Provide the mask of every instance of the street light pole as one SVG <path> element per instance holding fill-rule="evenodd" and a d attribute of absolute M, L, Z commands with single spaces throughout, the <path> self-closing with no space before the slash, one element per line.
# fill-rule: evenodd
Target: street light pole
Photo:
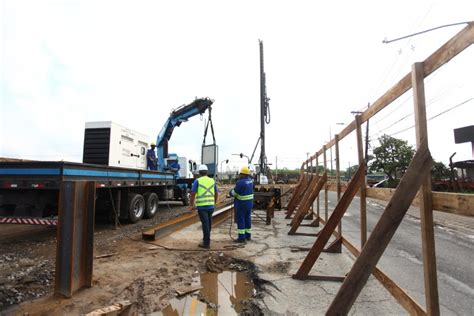
<path fill-rule="evenodd" d="M 332 177 L 333 167 L 333 162 L 332 149 L 332 145 L 330 148 L 330 174 Z M 329 127 L 329 143 L 332 140 L 331 125 Z"/>
<path fill-rule="evenodd" d="M 245 157 L 247 159 L 248 167 L 250 167 L 250 158 L 246 155 L 242 153 L 238 154 L 231 154 L 234 156 L 239 156 L 241 158 Z"/>
<path fill-rule="evenodd" d="M 221 169 L 220 167 L 221 172 L 221 176 L 223 176 L 223 167 L 222 166 L 223 162 L 226 162 L 227 165 L 229 161 L 229 159 L 224 159 L 226 160 L 221 161 L 220 166 L 221 164 Z"/>
<path fill-rule="evenodd" d="M 330 149 L 330 173 L 332 176 L 333 168 L 333 164 L 332 147 L 334 146 L 331 146 Z M 329 127 L 329 143 L 332 139 L 332 136 L 331 125 Z M 336 125 L 345 125 L 345 123 L 339 122 L 337 123 L 334 124 Z"/>

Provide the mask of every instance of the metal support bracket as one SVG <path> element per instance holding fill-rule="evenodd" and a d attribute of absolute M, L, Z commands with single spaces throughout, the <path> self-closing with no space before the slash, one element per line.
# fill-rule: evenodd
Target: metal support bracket
<path fill-rule="evenodd" d="M 343 238 L 339 237 L 331 243 L 327 248 L 323 249 L 323 252 L 330 253 L 341 253 L 342 251 L 342 239 Z"/>

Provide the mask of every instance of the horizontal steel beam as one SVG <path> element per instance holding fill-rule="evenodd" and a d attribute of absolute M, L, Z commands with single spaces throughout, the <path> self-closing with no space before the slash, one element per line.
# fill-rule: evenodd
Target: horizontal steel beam
<path fill-rule="evenodd" d="M 199 221 L 199 217 L 197 212 L 193 212 L 179 216 L 176 218 L 160 223 L 157 225 L 147 229 L 142 232 L 142 238 L 146 240 L 156 240 L 162 238 L 193 224 Z M 213 226 L 217 225 L 226 220 L 230 215 L 233 209 L 233 206 L 227 204 L 217 210 L 213 212 Z"/>

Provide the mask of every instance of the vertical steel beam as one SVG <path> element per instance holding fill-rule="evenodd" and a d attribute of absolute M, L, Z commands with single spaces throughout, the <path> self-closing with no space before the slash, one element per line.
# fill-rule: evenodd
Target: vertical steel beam
<path fill-rule="evenodd" d="M 115 224 L 115 228 L 116 230 L 118 229 L 119 221 L 121 206 L 121 189 L 117 189 L 115 193 L 114 199 L 115 215 L 114 220 Z"/>
<path fill-rule="evenodd" d="M 428 173 L 423 182 L 419 193 L 420 199 L 420 212 L 422 239 L 423 260 L 425 289 L 425 293 L 427 312 L 430 315 L 440 315 L 437 278 L 436 260 L 433 217 L 431 183 L 431 173 Z M 424 67 L 423 63 L 415 63 L 412 67 L 412 81 L 414 101 L 416 140 L 417 149 L 427 150 L 428 146 L 428 138 L 425 99 L 424 84 Z"/>
<path fill-rule="evenodd" d="M 328 219 L 328 185 L 326 181 L 324 188 L 324 197 L 325 215 L 325 221 L 329 220 Z M 324 171 L 325 173 L 327 169 L 327 159 L 326 152 L 327 148 L 325 144 L 323 147 Z"/>
<path fill-rule="evenodd" d="M 319 193 L 318 196 L 316 198 L 317 217 L 318 220 L 320 217 L 320 202 Z M 319 177 L 319 168 L 318 153 L 316 153 L 316 176 Z"/>
<path fill-rule="evenodd" d="M 59 214 L 57 238 L 56 267 L 55 272 L 55 294 L 60 294 L 66 297 L 71 297 L 74 292 L 81 288 L 92 286 L 93 254 L 94 221 L 95 209 L 95 182 L 75 181 L 63 181 L 61 184 L 59 198 Z"/>
<path fill-rule="evenodd" d="M 361 239 L 361 249 L 363 248 L 366 242 L 367 238 L 367 228 L 366 205 L 366 176 L 364 173 L 364 180 L 362 184 L 361 182 L 360 189 L 360 217 Z M 360 115 L 356 115 L 355 119 L 356 123 L 357 146 L 358 148 L 358 160 L 359 166 L 365 166 L 364 154 L 363 153 L 364 150 L 363 145 L 361 125 L 361 119 Z"/>
<path fill-rule="evenodd" d="M 313 213 L 314 205 L 314 200 L 313 203 L 311 205 L 308 216 L 308 219 L 312 219 L 313 217 L 314 211 Z M 313 160 L 312 158 L 311 160 L 311 177 L 315 177 L 314 173 Z"/>
<path fill-rule="evenodd" d="M 340 166 L 339 145 L 339 134 L 336 134 L 334 140 L 335 138 L 335 149 L 336 169 L 336 186 L 337 198 L 337 202 L 339 202 L 341 198 L 341 192 L 340 171 Z M 342 219 L 339 223 L 338 232 L 338 236 L 342 238 Z"/>

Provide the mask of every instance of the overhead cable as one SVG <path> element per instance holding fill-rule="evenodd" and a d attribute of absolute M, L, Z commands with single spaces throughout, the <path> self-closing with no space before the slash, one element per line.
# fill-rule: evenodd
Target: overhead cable
<path fill-rule="evenodd" d="M 472 97 L 462 102 L 447 109 L 427 119 L 427 121 L 431 121 L 431 120 L 440 116 L 452 110 L 469 102 L 473 100 L 474 100 Z M 389 135 L 392 136 L 393 136 L 408 130 L 415 127 L 415 125 L 413 125 L 404 129 L 391 134 Z"/>

